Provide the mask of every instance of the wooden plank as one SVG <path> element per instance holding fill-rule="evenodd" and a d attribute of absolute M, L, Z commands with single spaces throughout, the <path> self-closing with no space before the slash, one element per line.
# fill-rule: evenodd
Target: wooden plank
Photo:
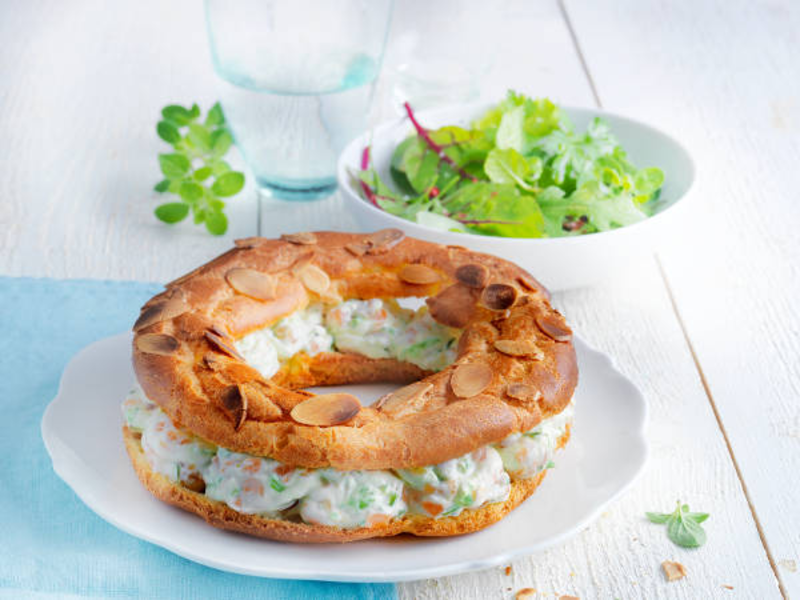
<path fill-rule="evenodd" d="M 568 0 L 568 8 L 604 106 L 650 120 L 672 132 L 690 146 L 699 165 L 694 204 L 673 244 L 665 245 L 659 254 L 676 303 L 742 475 L 776 567 L 789 596 L 800 596 L 800 512 L 797 508 L 800 486 L 794 474 L 800 471 L 800 411 L 797 401 L 800 384 L 800 314 L 795 307 L 800 294 L 798 271 L 800 207 L 796 191 L 800 182 L 800 67 L 796 34 L 800 27 L 800 5 L 789 1 L 676 3 L 665 0 L 643 3 L 632 0 L 601 5 L 587 0 Z"/>
<path fill-rule="evenodd" d="M 216 80 L 207 51 L 202 7 L 191 2 L 109 4 L 83 0 L 69 3 L 49 2 L 4 3 L 0 9 L 0 34 L 5 43 L 0 62 L 4 85 L 0 87 L 0 130 L 5 138 L 0 148 L 0 163 L 4 166 L 0 184 L 0 272 L 7 274 L 166 281 L 229 248 L 234 238 L 257 233 L 257 205 L 252 187 L 229 203 L 231 226 L 228 234 L 219 239 L 188 223 L 172 228 L 157 221 L 151 212 L 160 203 L 152 187 L 160 178 L 156 155 L 168 148 L 154 133 L 160 109 L 169 102 L 199 103 L 206 109 L 214 101 Z"/>

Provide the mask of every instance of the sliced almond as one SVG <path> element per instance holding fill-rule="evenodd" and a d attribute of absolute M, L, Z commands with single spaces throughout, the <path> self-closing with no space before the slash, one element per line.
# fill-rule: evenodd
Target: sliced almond
<path fill-rule="evenodd" d="M 515 600 L 533 600 L 536 594 L 536 590 L 532 588 L 523 588 L 516 592 L 515 596 Z"/>
<path fill-rule="evenodd" d="M 180 345 L 179 341 L 175 338 L 166 334 L 145 334 L 139 335 L 136 339 L 136 346 L 142 353 L 161 355 L 170 355 L 176 352 Z"/>
<path fill-rule="evenodd" d="M 308 290 L 317 294 L 321 295 L 327 291 L 330 286 L 330 279 L 326 272 L 315 265 L 308 263 L 298 270 L 297 274 L 300 280 Z"/>
<path fill-rule="evenodd" d="M 296 422 L 308 425 L 325 427 L 343 424 L 350 420 L 357 415 L 361 408 L 358 398 L 350 394 L 342 393 L 333 393 L 313 396 L 297 405 L 291 410 L 291 416 Z"/>
<path fill-rule="evenodd" d="M 225 276 L 227 281 L 235 291 L 252 298 L 263 301 L 271 300 L 276 297 L 276 284 L 272 275 L 248 268 L 237 267 L 229 270 Z"/>
<path fill-rule="evenodd" d="M 492 370 L 488 365 L 481 363 L 469 363 L 458 365 L 453 372 L 450 379 L 450 386 L 456 396 L 462 398 L 467 398 L 475 396 L 484 391 L 491 383 L 493 376 Z"/>
<path fill-rule="evenodd" d="M 541 287 L 539 283 L 532 277 L 526 274 L 517 278 L 517 282 L 523 287 L 531 291 L 541 291 Z"/>
<path fill-rule="evenodd" d="M 461 284 L 455 284 L 445 289 L 435 296 L 429 297 L 426 301 L 432 318 L 441 324 L 457 328 L 462 328 L 471 320 L 475 311 L 476 299 L 478 292 Z"/>
<path fill-rule="evenodd" d="M 552 339 L 558 342 L 568 342 L 572 336 L 572 331 L 566 324 L 563 317 L 557 312 L 542 314 L 537 315 L 535 321 L 540 330 Z"/>
<path fill-rule="evenodd" d="M 180 297 L 173 297 L 161 303 L 155 304 L 144 309 L 134 324 L 133 331 L 138 331 L 151 325 L 157 323 L 172 319 L 188 311 L 188 308 Z"/>
<path fill-rule="evenodd" d="M 404 282 L 416 285 L 428 285 L 440 281 L 441 277 L 437 271 L 427 266 L 420 264 L 409 264 L 402 267 L 398 274 L 399 278 Z"/>
<path fill-rule="evenodd" d="M 492 310 L 504 310 L 511 307 L 517 299 L 517 289 L 511 285 L 499 283 L 494 283 L 485 288 L 482 297 L 482 304 Z"/>
<path fill-rule="evenodd" d="M 532 357 L 536 359 L 543 359 L 543 353 L 533 341 L 527 340 L 500 339 L 494 342 L 494 347 L 500 352 L 507 355 L 517 357 Z"/>
<path fill-rule="evenodd" d="M 661 565 L 666 578 L 669 582 L 681 579 L 686 576 L 687 572 L 685 567 L 681 563 L 670 561 L 664 561 Z"/>
<path fill-rule="evenodd" d="M 417 411 L 423 398 L 433 387 L 432 383 L 422 382 L 416 382 L 395 390 L 381 398 L 376 405 L 376 408 L 391 415 L 395 418 L 399 418 L 409 413 Z"/>
<path fill-rule="evenodd" d="M 506 395 L 510 398 L 526 404 L 538 401 L 542 396 L 542 392 L 531 385 L 522 383 L 510 383 L 506 389 Z"/>
<path fill-rule="evenodd" d="M 247 419 L 250 420 L 264 422 L 270 422 L 281 418 L 283 414 L 281 409 L 264 390 L 269 389 L 262 383 L 258 381 L 250 381 L 245 383 L 239 384 L 239 390 L 244 398 L 247 410 Z"/>
<path fill-rule="evenodd" d="M 240 389 L 238 385 L 231 385 L 221 392 L 220 400 L 224 411 L 233 419 L 235 431 L 239 429 L 246 419 L 247 411 L 247 399 Z"/>
<path fill-rule="evenodd" d="M 345 249 L 352 254 L 356 256 L 363 256 L 370 248 L 372 244 L 362 241 L 358 242 L 349 243 L 345 245 Z"/>
<path fill-rule="evenodd" d="M 469 287 L 477 289 L 482 289 L 486 286 L 489 276 L 489 272 L 486 266 L 479 264 L 468 264 L 460 266 L 456 271 L 455 274 L 456 279 Z"/>
<path fill-rule="evenodd" d="M 288 242 L 299 245 L 312 245 L 317 243 L 317 238 L 313 233 L 309 232 L 297 232 L 299 233 L 285 234 L 281 235 L 281 239 Z"/>
<path fill-rule="evenodd" d="M 368 254 L 378 254 L 389 250 L 401 241 L 406 235 L 399 229 L 391 228 L 377 231 L 367 237 L 370 247 L 367 251 Z"/>
<path fill-rule="evenodd" d="M 204 334 L 206 340 L 219 350 L 238 360 L 245 361 L 245 359 L 227 339 L 212 331 L 205 331 Z"/>
<path fill-rule="evenodd" d="M 266 238 L 254 236 L 235 240 L 234 243 L 237 248 L 249 249 L 254 248 L 263 244 L 267 241 Z"/>
<path fill-rule="evenodd" d="M 221 326 L 214 324 L 207 328 L 210 332 L 215 334 L 225 340 L 229 339 L 230 337 L 229 333 Z"/>

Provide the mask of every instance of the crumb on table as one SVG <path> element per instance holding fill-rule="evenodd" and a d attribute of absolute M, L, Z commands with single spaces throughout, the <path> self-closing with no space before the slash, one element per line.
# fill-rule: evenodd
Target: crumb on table
<path fill-rule="evenodd" d="M 664 561 L 661 565 L 666 577 L 669 582 L 675 581 L 681 579 L 686 576 L 687 570 L 681 563 L 670 561 Z"/>

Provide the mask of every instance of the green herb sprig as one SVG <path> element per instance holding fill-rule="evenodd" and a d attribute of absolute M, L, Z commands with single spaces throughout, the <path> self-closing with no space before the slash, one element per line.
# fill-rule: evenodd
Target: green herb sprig
<path fill-rule="evenodd" d="M 189 109 L 179 105 L 168 105 L 161 111 L 163 119 L 158 122 L 156 130 L 160 138 L 173 147 L 174 152 L 158 154 L 160 168 L 165 178 L 154 186 L 155 192 L 176 194 L 180 200 L 162 204 L 155 209 L 155 217 L 166 223 L 173 224 L 184 220 L 191 211 L 195 224 L 204 223 L 207 230 L 214 235 L 223 235 L 228 229 L 228 219 L 224 212 L 225 202 L 221 199 L 236 195 L 244 186 L 245 178 L 242 172 L 232 170 L 230 166 L 223 158 L 234 141 L 226 125 L 221 106 L 217 102 L 209 111 L 203 123 L 199 121 L 201 113 L 197 103 Z"/>
<path fill-rule="evenodd" d="M 696 548 L 702 546 L 706 541 L 706 533 L 700 524 L 710 517 L 708 513 L 690 512 L 688 505 L 677 501 L 676 509 L 671 513 L 645 512 L 647 517 L 653 524 L 667 524 L 667 533 L 670 540 L 677 545 L 686 548 Z"/>

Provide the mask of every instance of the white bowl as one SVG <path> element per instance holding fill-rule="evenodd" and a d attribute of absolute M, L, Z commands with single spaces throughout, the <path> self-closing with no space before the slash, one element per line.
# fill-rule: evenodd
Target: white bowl
<path fill-rule="evenodd" d="M 516 263 L 527 270 L 549 289 L 555 291 L 590 285 L 626 268 L 632 257 L 651 252 L 662 237 L 675 230 L 676 218 L 685 207 L 695 176 L 694 164 L 687 150 L 672 137 L 644 123 L 601 110 L 563 107 L 579 131 L 583 131 L 596 115 L 605 119 L 634 164 L 640 167 L 655 166 L 664 170 L 665 182 L 661 194 L 661 208 L 655 215 L 636 224 L 614 230 L 575 237 L 534 239 L 496 237 L 436 230 L 387 213 L 373 206 L 364 199 L 350 173 L 359 171 L 363 147 L 371 145 L 371 158 L 380 176 L 387 184 L 393 185 L 389 170 L 391 156 L 396 146 L 414 130 L 404 117 L 366 132 L 348 144 L 339 158 L 337 173 L 345 204 L 366 231 L 391 227 L 399 228 L 411 236 L 438 243 L 462 245 L 474 250 L 496 255 Z M 489 104 L 450 107 L 420 112 L 417 116 L 422 125 L 430 129 L 450 124 L 466 126 L 490 106 Z"/>

